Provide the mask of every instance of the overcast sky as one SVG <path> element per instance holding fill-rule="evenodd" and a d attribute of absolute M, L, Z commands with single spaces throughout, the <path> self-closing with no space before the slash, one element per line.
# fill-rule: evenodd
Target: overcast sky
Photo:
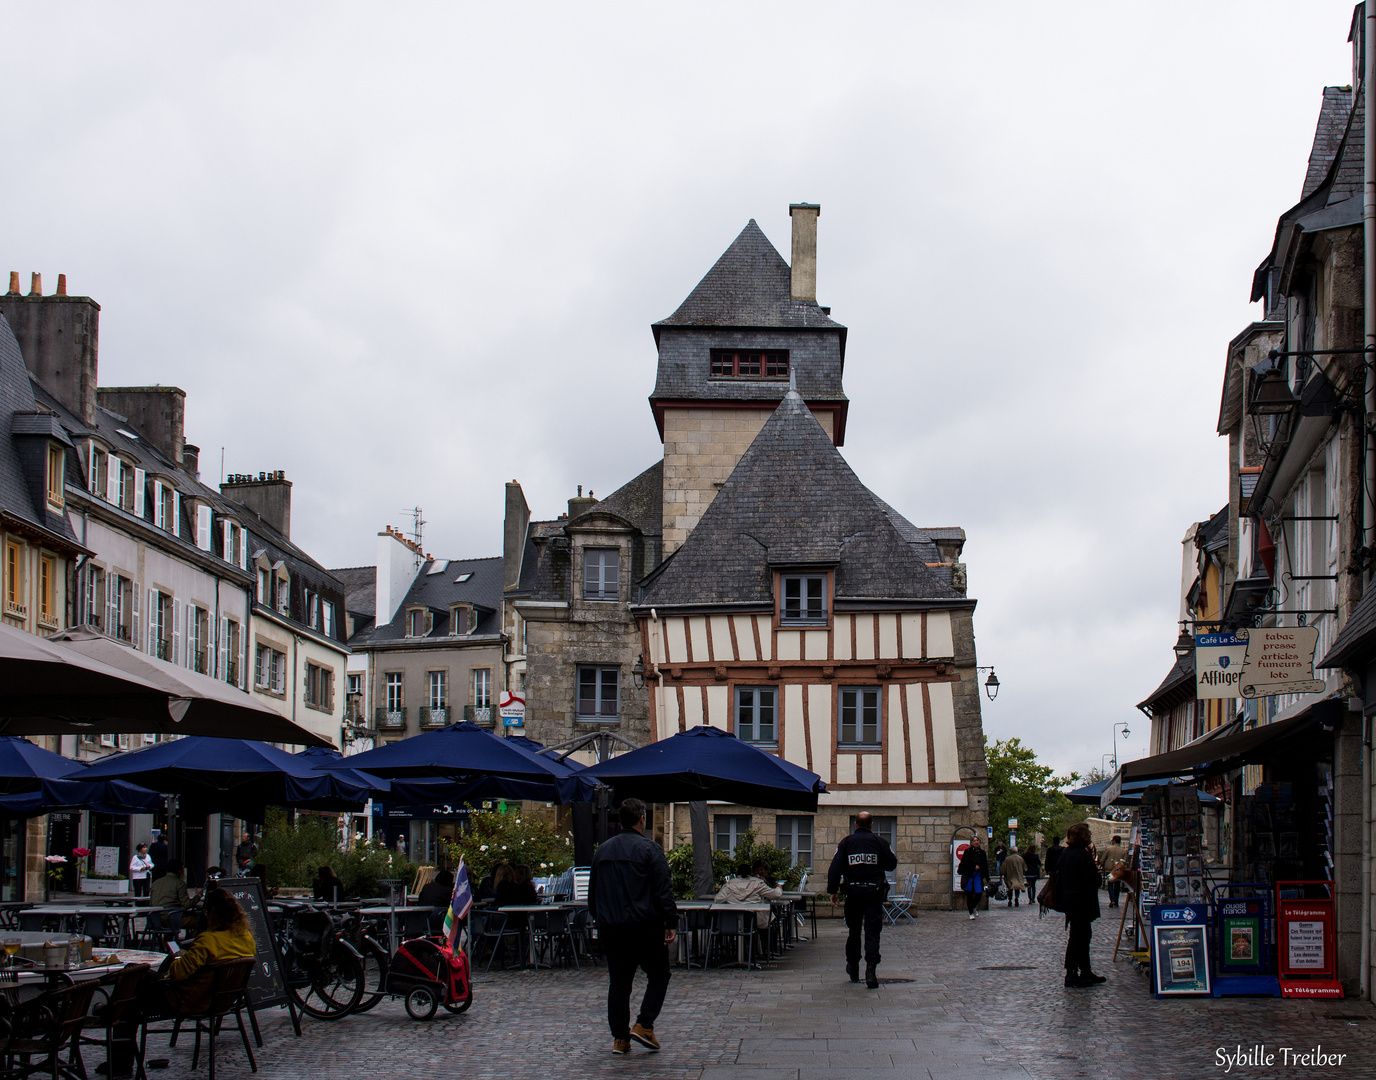
<path fill-rule="evenodd" d="M 1261 313 L 1248 303 L 1251 272 L 1268 250 L 1278 215 L 1298 200 L 1323 86 L 1350 82 L 1349 2 L 978 5 L 791 3 L 781 4 L 456 4 L 10 5 L 6 12 L 2 270 L 38 271 L 101 303 L 100 383 L 168 383 L 187 391 L 187 439 L 201 446 L 203 475 L 272 469 L 294 481 L 293 538 L 327 567 L 373 563 L 377 531 L 423 506 L 426 548 L 441 558 L 500 554 L 503 482 L 518 477 L 537 516 L 555 516 L 579 483 L 605 496 L 662 453 L 648 404 L 656 360 L 649 324 L 671 313 L 752 216 L 788 259 L 788 202 L 819 201 L 818 296 L 850 330 L 844 385 L 852 402 L 844 452 L 863 481 L 917 524 L 964 526 L 980 663 L 995 663 L 1004 689 L 983 715 L 990 737 L 1021 736 L 1058 768 L 1086 770 L 1112 750 L 1112 724 L 1130 722 L 1129 757 L 1146 752 L 1148 723 L 1135 709 L 1172 664 L 1182 534 L 1226 502 L 1226 443 L 1214 434 L 1226 342 Z"/>

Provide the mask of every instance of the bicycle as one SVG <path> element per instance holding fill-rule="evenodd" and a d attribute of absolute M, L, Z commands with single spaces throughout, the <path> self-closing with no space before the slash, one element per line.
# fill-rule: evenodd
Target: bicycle
<path fill-rule="evenodd" d="M 340 1019 L 357 1009 L 365 988 L 363 956 L 355 946 L 339 933 L 342 920 L 310 905 L 302 905 L 284 918 L 278 933 L 287 990 L 298 1007 L 307 1014 L 318 1019 L 330 1021 Z"/>

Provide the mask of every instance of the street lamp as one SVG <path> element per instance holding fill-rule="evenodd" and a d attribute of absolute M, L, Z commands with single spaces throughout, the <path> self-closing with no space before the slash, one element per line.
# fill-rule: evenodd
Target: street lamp
<path fill-rule="evenodd" d="M 991 702 L 996 698 L 1001 684 L 992 666 L 986 667 L 977 667 L 977 672 L 989 671 L 988 677 L 984 684 L 986 694 Z"/>
<path fill-rule="evenodd" d="M 1117 769 L 1117 760 L 1116 742 L 1118 735 L 1118 729 L 1122 727 L 1122 732 L 1125 743 L 1130 734 L 1129 726 L 1125 721 L 1114 724 L 1113 731 L 1114 744 L 1113 759 L 1116 775 Z"/>
<path fill-rule="evenodd" d="M 643 689 L 645 685 L 645 669 L 643 661 L 643 654 L 639 654 L 631 672 L 635 685 L 639 689 Z"/>
<path fill-rule="evenodd" d="M 1180 624 L 1180 634 L 1174 646 L 1174 651 L 1179 659 L 1183 659 L 1191 654 L 1195 646 L 1194 638 L 1189 632 L 1186 624 L 1183 620 Z"/>

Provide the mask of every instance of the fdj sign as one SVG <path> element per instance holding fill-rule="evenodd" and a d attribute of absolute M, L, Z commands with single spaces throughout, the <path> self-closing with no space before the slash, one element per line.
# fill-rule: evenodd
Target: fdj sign
<path fill-rule="evenodd" d="M 1209 633 L 1195 635 L 1196 697 L 1200 699 L 1237 698 L 1239 682 L 1244 668 L 1247 645 L 1246 639 L 1230 633 Z"/>

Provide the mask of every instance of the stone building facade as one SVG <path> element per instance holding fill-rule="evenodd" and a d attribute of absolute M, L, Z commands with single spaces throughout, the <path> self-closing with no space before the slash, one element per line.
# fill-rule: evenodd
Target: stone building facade
<path fill-rule="evenodd" d="M 966 598 L 961 529 L 918 529 L 862 485 L 839 454 L 849 407 L 842 385 L 847 330 L 816 302 L 816 205 L 790 206 L 794 245 L 791 267 L 752 220 L 672 316 L 653 325 L 659 360 L 650 406 L 664 445 L 662 458 L 604 500 L 580 493 L 556 519 L 533 520 L 519 483 L 508 484 L 504 553 L 505 624 L 511 685 L 526 696 L 526 735 L 550 745 L 604 729 L 638 745 L 707 722 L 820 774 L 830 787 L 814 816 L 715 804 L 711 810 L 717 847 L 730 847 L 747 827 L 821 871 L 858 811 L 869 810 L 897 848 L 901 870 L 920 872 L 919 903 L 944 907 L 952 901 L 950 851 L 955 831 L 982 828 L 987 822 L 987 792 L 973 630 L 974 601 Z M 688 839 L 687 807 L 655 808 L 656 834 L 669 844 Z"/>

